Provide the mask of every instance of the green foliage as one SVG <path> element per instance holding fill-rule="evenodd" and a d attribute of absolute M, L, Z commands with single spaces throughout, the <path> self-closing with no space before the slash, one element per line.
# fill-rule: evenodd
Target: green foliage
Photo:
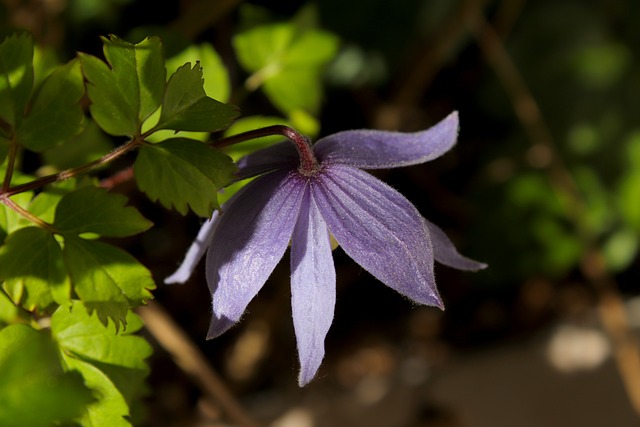
<path fill-rule="evenodd" d="M 104 131 L 115 136 L 132 136 L 139 133 L 142 123 L 160 106 L 163 97 L 166 73 L 159 39 L 154 37 L 146 39 L 135 45 L 126 42 L 112 35 L 109 39 L 103 38 L 104 54 L 108 64 L 91 55 L 80 54 L 84 74 L 90 83 L 87 87 L 88 95 L 92 102 L 90 109 L 93 118 Z"/>
<path fill-rule="evenodd" d="M 177 69 L 168 81 L 159 122 L 154 129 L 163 129 L 212 132 L 224 129 L 239 115 L 239 111 L 233 107 L 215 100 L 207 96 L 203 87 L 202 68 L 198 62 L 192 68 L 190 62 Z"/>
<path fill-rule="evenodd" d="M 150 272 L 128 253 L 114 246 L 97 241 L 86 240 L 72 235 L 65 235 L 65 242 L 63 253 L 68 272 L 76 294 L 80 297 L 90 314 L 95 311 L 101 322 L 106 325 L 109 318 L 114 321 L 117 329 L 125 323 L 129 307 L 141 306 L 145 300 L 151 298 L 150 290 L 155 289 L 155 285 Z"/>
<path fill-rule="evenodd" d="M 0 330 L 0 404 L 0 425 L 13 426 L 48 427 L 54 424 L 66 423 L 81 415 L 85 405 L 90 404 L 94 398 L 78 373 L 64 371 L 55 344 L 47 334 L 41 331 L 37 331 L 26 325 L 16 324 Z"/>
<path fill-rule="evenodd" d="M 286 115 L 299 110 L 312 114 L 317 114 L 322 100 L 321 73 L 324 66 L 337 54 L 338 38 L 330 33 L 312 28 L 307 25 L 301 25 L 295 23 L 280 23 L 261 25 L 240 33 L 234 37 L 233 44 L 241 64 L 246 70 L 252 73 L 246 83 L 247 89 L 254 90 L 261 86 L 274 104 Z"/>
<path fill-rule="evenodd" d="M 186 214 L 189 208 L 202 217 L 210 217 L 214 209 L 219 208 L 217 196 L 217 191 L 230 183 L 232 179 L 232 173 L 235 168 L 229 157 L 218 151 L 198 141 L 182 138 L 177 138 L 164 141 L 158 144 L 146 145 L 142 147 L 134 165 L 135 175 L 139 188 L 147 194 L 150 199 L 158 201 L 167 208 L 174 208 L 182 214 Z"/>
<path fill-rule="evenodd" d="M 84 426 L 127 426 L 131 425 L 124 417 L 130 416 L 129 406 L 145 392 L 144 380 L 148 373 L 148 368 L 145 359 L 151 355 L 152 349 L 145 340 L 133 334 L 143 326 L 141 320 L 130 311 L 127 316 L 127 331 L 120 330 L 112 324 L 105 326 L 94 316 L 90 315 L 81 303 L 76 301 L 69 307 L 60 307 L 51 317 L 51 330 L 62 351 L 64 359 L 70 370 L 78 372 L 83 378 L 86 384 L 99 397 L 98 401 L 88 406 L 81 420 Z"/>
<path fill-rule="evenodd" d="M 51 306 L 54 301 L 59 304 L 64 304 L 68 302 L 70 297 L 70 286 L 65 269 L 61 248 L 52 235 L 45 230 L 35 227 L 25 227 L 9 235 L 4 245 L 0 247 L 0 264 L 2 268 L 0 272 L 0 281 L 4 281 L 3 288 L 14 302 L 29 310 L 43 310 Z"/>
<path fill-rule="evenodd" d="M 14 35 L 6 39 L 0 46 L 0 120 L 13 127 L 19 127 L 33 87 L 34 74 L 32 62 L 33 50 L 33 42 L 30 35 L 24 33 Z"/>
<path fill-rule="evenodd" d="M 79 102 L 84 93 L 84 85 L 80 65 L 76 59 L 52 71 L 44 81 L 34 97 L 29 113 L 18 130 L 18 141 L 24 146 L 34 151 L 41 151 L 55 146 L 62 143 L 77 133 L 80 129 L 84 115 Z"/>
<path fill-rule="evenodd" d="M 54 225 L 62 234 L 68 234 L 95 233 L 103 236 L 114 237 L 123 237 L 133 235 L 144 231 L 151 227 L 152 223 L 146 219 L 133 207 L 125 207 L 127 200 L 125 196 L 108 193 L 103 189 L 95 187 L 86 187 L 66 194 L 59 202 L 56 209 Z"/>

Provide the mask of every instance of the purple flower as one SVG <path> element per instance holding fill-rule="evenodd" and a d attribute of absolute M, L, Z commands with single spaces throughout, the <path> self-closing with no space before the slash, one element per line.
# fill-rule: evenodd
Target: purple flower
<path fill-rule="evenodd" d="M 462 270 L 481 270 L 485 265 L 461 256 L 443 231 L 422 217 L 413 205 L 397 191 L 361 169 L 381 169 L 419 164 L 439 157 L 455 145 L 458 132 L 458 116 L 455 112 L 430 129 L 415 133 L 404 133 L 368 130 L 345 131 L 322 138 L 312 148 L 306 141 L 284 142 L 248 155 L 238 162 L 240 179 L 261 175 L 238 192 L 225 205 L 223 214 L 216 213 L 202 228 L 179 269 L 165 283 L 185 282 L 206 251 L 206 276 L 212 296 L 213 316 L 207 338 L 217 337 L 239 321 L 247 306 L 260 290 L 291 243 L 291 274 L 292 312 L 300 362 L 299 385 L 303 386 L 313 379 L 324 356 L 324 340 L 333 319 L 336 293 L 336 278 L 330 241 L 330 233 L 349 256 L 383 283 L 417 303 L 444 308 L 434 279 L 434 261 Z"/>

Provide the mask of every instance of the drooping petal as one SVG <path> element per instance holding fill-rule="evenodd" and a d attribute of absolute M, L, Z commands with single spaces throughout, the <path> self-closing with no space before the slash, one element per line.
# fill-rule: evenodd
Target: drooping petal
<path fill-rule="evenodd" d="M 219 212 L 214 210 L 212 217 L 203 224 L 196 238 L 188 250 L 183 261 L 177 270 L 171 275 L 164 280 L 164 284 L 184 283 L 190 278 L 197 265 L 204 255 L 209 246 L 216 228 L 219 217 Z"/>
<path fill-rule="evenodd" d="M 433 254 L 431 242 L 422 217 L 413 205 L 403 196 L 391 187 L 363 171 L 344 165 L 327 165 L 311 184 L 312 194 L 331 232 L 344 251 L 365 269 L 385 284 L 418 303 L 436 306 L 442 308 L 443 304 L 436 288 L 433 267 Z"/>
<path fill-rule="evenodd" d="M 303 201 L 299 218 L 293 233 L 291 249 L 291 273 L 292 312 L 300 363 L 298 382 L 301 388 L 314 378 L 324 356 L 324 341 L 333 319 L 336 294 L 336 276 L 327 226 L 308 191 Z"/>
<path fill-rule="evenodd" d="M 252 153 L 239 159 L 237 163 L 238 169 L 236 173 L 237 180 L 245 179 L 278 169 L 294 168 L 299 162 L 299 158 L 294 145 L 289 141 L 278 143 Z"/>
<path fill-rule="evenodd" d="M 435 260 L 440 263 L 460 270 L 475 271 L 483 269 L 488 265 L 471 259 L 464 256 L 459 253 L 451 241 L 439 227 L 425 219 L 425 224 L 427 227 L 433 247 L 434 255 Z"/>
<path fill-rule="evenodd" d="M 213 317 L 207 338 L 213 338 L 223 333 L 239 320 L 248 305 L 266 281 L 286 250 L 298 216 L 302 199 L 307 183 L 296 174 L 292 174 L 287 171 L 276 171 L 255 179 L 245 187 L 241 197 L 237 197 L 222 214 L 207 254 L 206 267 L 207 282 L 212 293 Z"/>
<path fill-rule="evenodd" d="M 453 112 L 447 117 L 429 129 L 414 133 L 405 133 L 388 131 L 360 130 L 343 131 L 320 139 L 314 146 L 314 150 L 320 162 L 328 163 L 345 164 L 364 169 L 375 169 L 390 168 L 420 164 L 434 159 L 445 153 L 455 145 L 458 133 L 458 112 Z"/>

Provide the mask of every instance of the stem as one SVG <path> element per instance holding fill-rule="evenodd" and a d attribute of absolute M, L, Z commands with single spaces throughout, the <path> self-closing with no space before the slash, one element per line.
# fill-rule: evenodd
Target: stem
<path fill-rule="evenodd" d="M 157 341 L 173 358 L 175 362 L 184 372 L 188 374 L 207 396 L 216 401 L 223 409 L 234 424 L 240 427 L 256 427 L 260 425 L 249 416 L 202 354 L 185 333 L 173 320 L 160 304 L 155 302 L 149 302 L 147 306 L 138 308 L 137 313 L 142 317 L 146 328 Z"/>
<path fill-rule="evenodd" d="M 267 136 L 281 135 L 290 140 L 295 146 L 300 157 L 300 164 L 299 171 L 304 175 L 309 176 L 314 174 L 318 171 L 320 167 L 308 139 L 293 129 L 283 125 L 275 125 L 257 129 L 220 139 L 212 144 L 215 148 L 221 148 L 249 140 Z"/>
<path fill-rule="evenodd" d="M 5 174 L 4 180 L 2 186 L 2 190 L 0 194 L 6 193 L 9 188 L 13 173 L 15 164 L 16 156 L 17 158 L 18 145 L 14 137 L 10 141 L 7 168 Z"/>
<path fill-rule="evenodd" d="M 23 208 L 16 203 L 7 196 L 3 195 L 0 195 L 0 201 L 8 207 L 16 212 L 31 222 L 38 226 L 51 232 L 56 232 L 55 228 L 50 224 L 44 221 Z"/>
<path fill-rule="evenodd" d="M 142 144 L 143 140 L 140 138 L 135 138 L 128 142 L 118 147 L 106 155 L 94 161 L 78 167 L 65 170 L 54 174 L 48 175 L 27 183 L 10 188 L 0 193 L 7 197 L 23 192 L 32 190 L 54 182 L 62 181 L 90 171 L 110 162 L 118 158 Z"/>

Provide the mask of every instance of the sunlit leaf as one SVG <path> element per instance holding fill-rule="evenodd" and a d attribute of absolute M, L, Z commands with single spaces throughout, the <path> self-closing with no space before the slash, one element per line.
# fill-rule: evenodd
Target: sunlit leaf
<path fill-rule="evenodd" d="M 159 122 L 156 126 L 157 129 L 164 129 L 214 132 L 228 127 L 239 114 L 238 109 L 231 105 L 222 103 L 207 96 L 203 87 L 203 76 L 202 69 L 199 63 L 195 63 L 192 68 L 190 62 L 177 69 L 168 81 Z"/>
<path fill-rule="evenodd" d="M 110 237 L 123 237 L 139 233 L 151 227 L 152 223 L 142 216 L 135 207 L 125 206 L 128 199 L 122 195 L 114 193 L 109 193 L 104 189 L 96 187 L 86 187 L 66 194 L 58 203 L 55 216 L 54 226 L 63 233 L 70 233 L 79 234 L 88 232 Z"/>
<path fill-rule="evenodd" d="M 70 308 L 60 307 L 53 315 L 51 321 L 51 328 L 54 337 L 67 355 L 88 362 L 106 374 L 127 402 L 132 403 L 134 399 L 140 396 L 144 390 L 144 380 L 149 370 L 145 359 L 151 355 L 152 347 L 141 337 L 133 335 L 142 325 L 141 319 L 129 310 L 127 317 L 127 329 L 117 331 L 113 323 L 104 326 L 96 316 L 90 316 L 84 306 L 78 301 L 74 301 Z"/>
<path fill-rule="evenodd" d="M 61 248 L 51 233 L 40 228 L 34 227 L 27 227 L 10 234 L 5 243 L 0 249 L 0 281 L 4 280 L 4 289 L 12 298 L 14 302 L 19 303 L 28 310 L 45 309 L 55 303 L 64 304 L 70 300 L 70 285 L 64 265 Z"/>
<path fill-rule="evenodd" d="M 77 60 L 73 60 L 52 72 L 44 81 L 35 96 L 29 112 L 18 129 L 18 142 L 33 151 L 41 151 L 60 144 L 79 132 L 84 115 L 79 102 L 84 93 L 84 85 L 80 64 Z"/>
<path fill-rule="evenodd" d="M 153 201 L 157 200 L 164 206 L 168 208 L 174 208 L 183 215 L 187 213 L 189 208 L 202 217 L 209 217 L 215 209 L 219 207 L 216 192 L 231 182 L 235 168 L 230 158 L 224 154 L 200 142 L 182 138 L 178 138 L 151 145 L 144 145 L 141 149 L 134 165 L 135 177 L 139 187 Z"/>
<path fill-rule="evenodd" d="M 106 325 L 109 319 L 113 319 L 117 330 L 125 321 L 128 308 L 142 305 L 144 301 L 152 297 L 150 290 L 156 287 L 149 271 L 132 256 L 126 252 L 114 246 L 102 242 L 85 240 L 71 235 L 66 235 L 63 253 L 65 261 L 75 292 L 83 302 L 90 313 L 96 312 L 100 321 Z"/>
<path fill-rule="evenodd" d="M 160 41 L 157 37 L 148 38 L 137 44 L 130 44 L 112 35 L 109 39 L 103 39 L 105 56 L 109 65 L 97 58 L 86 54 L 80 55 L 84 73 L 90 84 L 86 87 L 92 103 L 90 109 L 93 118 L 104 131 L 113 135 L 134 135 L 138 133 L 142 124 L 161 104 L 165 85 L 165 70 Z"/>
<path fill-rule="evenodd" d="M 85 406 L 95 399 L 91 392 L 76 373 L 64 372 L 54 343 L 46 333 L 37 331 L 26 325 L 18 324 L 6 327 L 0 331 L 0 405 L 0 425 L 11 426 L 47 427 L 70 421 L 81 414 Z"/>

